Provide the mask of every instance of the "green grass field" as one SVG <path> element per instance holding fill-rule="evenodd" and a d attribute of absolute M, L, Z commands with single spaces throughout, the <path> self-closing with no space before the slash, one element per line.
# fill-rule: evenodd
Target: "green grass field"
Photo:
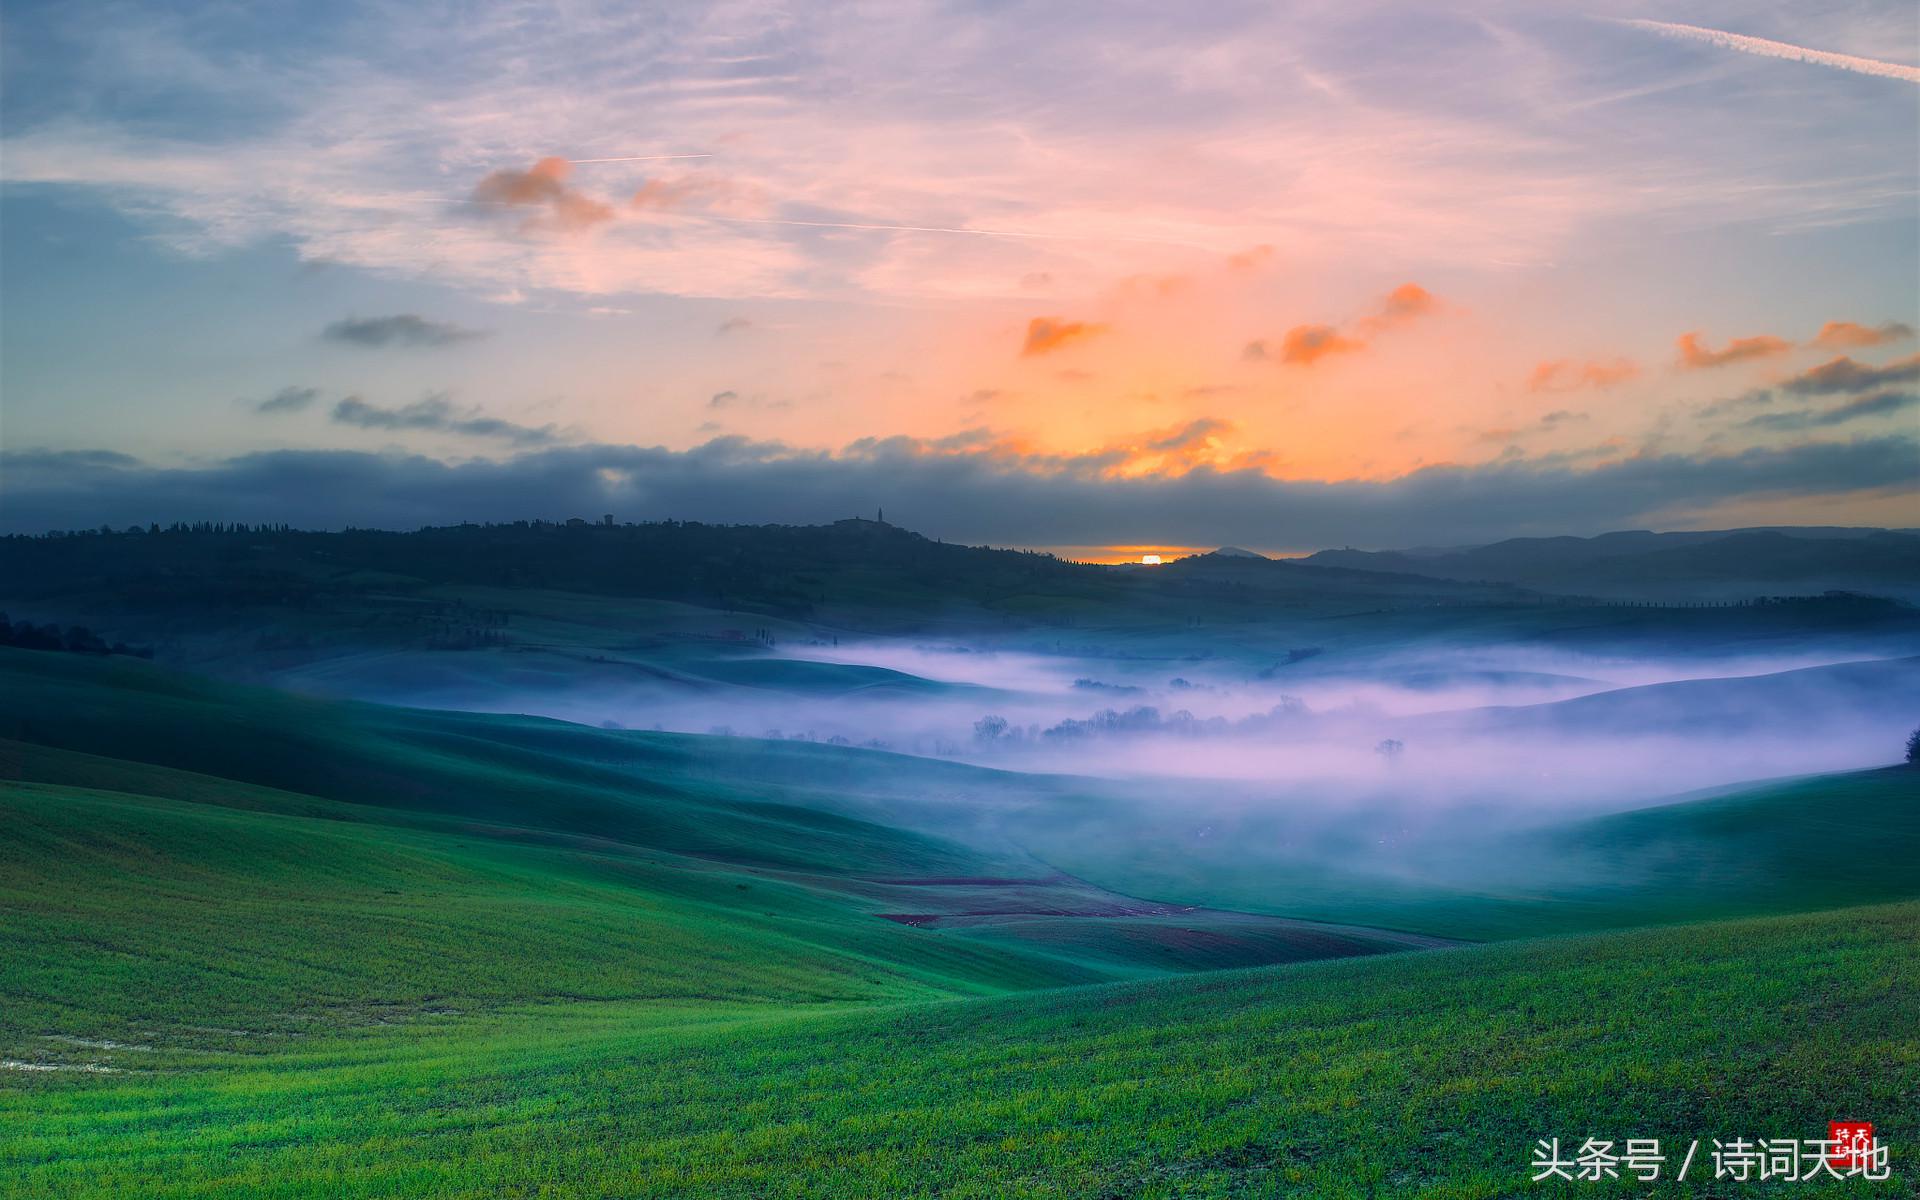
<path fill-rule="evenodd" d="M 530 1196 L 1506 1196 L 1549 1192 L 1525 1184 L 1535 1138 L 1822 1137 L 1829 1118 L 1869 1115 L 1896 1149 L 1900 1179 L 1864 1194 L 1911 1194 L 1920 1064 L 1920 905 L 1274 968 L 991 999 L 856 1007 L 612 1001 L 400 1012 L 352 1029 L 232 1032 L 223 1046 L 190 1046 L 151 1034 L 134 1049 L 48 1041 L 54 1053 L 120 1071 L 23 1074 L 0 1098 L 0 1191 L 23 1196 L 283 1197 Z M 1857 1184 L 1793 1185 L 1797 1194 L 1863 1194 Z M 1739 1195 L 1725 1186 L 1678 1186 L 1659 1195 Z"/>
<path fill-rule="evenodd" d="M 381 708 L 212 683 L 133 662 L 0 650 L 0 1196 L 1526 1196 L 1533 1139 L 1822 1136 L 1829 1118 L 1874 1119 L 1903 1179 L 1831 1194 L 1911 1194 L 1920 1121 L 1920 898 L 1913 769 L 1793 781 L 1584 822 L 1533 848 L 1561 882 L 1492 873 L 1480 888 L 1297 876 L 1222 859 L 1175 878 L 1106 848 L 1070 862 L 1063 830 L 1136 816 L 1125 790 L 834 747 L 597 730 L 548 721 Z M 1440 940 L 1545 934 L 1562 936 L 1435 948 Z M 1660 1195 L 1738 1195 L 1705 1184 Z"/>
<path fill-rule="evenodd" d="M 1091 838 L 1086 815 L 1066 808 L 1024 813 L 1020 840 L 1061 867 L 1114 888 L 1173 901 L 1414 930 L 1445 937 L 1482 940 L 1826 909 L 1920 897 L 1920 767 L 1901 766 L 1748 785 L 1700 798 L 1514 832 L 1465 828 L 1413 858 L 1330 860 L 1318 842 L 1290 850 L 1284 814 L 1256 810 L 1209 815 L 1215 836 L 1196 842 L 1192 813 L 1160 814 L 1149 806 L 1129 805 L 1122 820 L 1143 833 L 1133 840 Z"/>

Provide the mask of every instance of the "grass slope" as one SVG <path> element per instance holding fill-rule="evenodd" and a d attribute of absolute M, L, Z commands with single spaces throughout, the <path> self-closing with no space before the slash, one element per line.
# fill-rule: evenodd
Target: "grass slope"
<path fill-rule="evenodd" d="M 1533 1138 L 1820 1136 L 1831 1117 L 1869 1117 L 1900 1148 L 1920 1136 L 1910 1099 L 1920 1081 L 1920 905 L 1187 975 L 1175 972 L 1421 944 L 1376 932 L 1150 904 L 1053 873 L 1004 835 L 1034 808 L 1112 815 L 1066 783 L 839 749 L 589 730 L 548 722 L 307 700 L 69 655 L 4 653 L 0 666 L 0 1196 L 373 1197 L 1264 1195 L 1493 1197 L 1523 1192 Z M 1580 839 L 1597 856 L 1575 893 L 1412 894 L 1347 897 L 1348 911 L 1399 912 L 1398 925 L 1532 927 L 1858 900 L 1911 885 L 1912 773 L 1878 772 L 1714 797 L 1591 823 Z M 1630 888 L 1608 855 L 1635 862 L 1648 876 Z M 1877 821 L 1876 847 L 1841 833 Z"/>
<path fill-rule="evenodd" d="M 1114 889 L 1187 903 L 1415 931 L 1440 937 L 1487 940 L 1814 910 L 1920 898 L 1920 766 L 1902 766 L 1743 785 L 1701 798 L 1512 833 L 1469 826 L 1400 857 L 1369 857 L 1364 818 L 1345 857 L 1323 840 L 1300 840 L 1288 830 L 1286 814 L 1269 806 L 1206 814 L 1212 837 L 1194 839 L 1195 815 L 1138 807 L 1106 818 L 1133 831 L 1128 839 L 1093 836 L 1085 815 L 1065 807 L 1024 813 L 1017 838 L 1059 868 Z"/>
<path fill-rule="evenodd" d="M 1791 1186 L 1796 1195 L 1911 1194 L 1920 1078 L 1920 906 L 1902 906 L 1293 966 L 1014 997 L 807 1014 L 752 1008 L 677 1010 L 617 1003 L 533 1007 L 254 1042 L 245 1050 L 205 1051 L 156 1040 L 103 1050 L 92 1026 L 61 1026 L 44 1042 L 75 1059 L 125 1073 L 44 1072 L 9 1080 L 0 1096 L 0 1194 L 13 1196 L 292 1197 L 946 1197 L 1261 1196 L 1466 1198 L 1599 1193 L 1592 1183 L 1537 1190 L 1526 1183 L 1533 1139 L 1660 1137 L 1677 1156 L 1687 1138 L 1823 1137 L 1828 1119 L 1869 1117 L 1893 1146 L 1898 1182 Z M 1689 1185 L 1662 1185 L 1661 1196 L 1731 1196 L 1750 1192 L 1703 1181 L 1699 1163 Z"/>
<path fill-rule="evenodd" d="M 1147 914 L 1145 904 L 1060 876 L 1021 853 L 882 823 L 880 817 L 1029 796 L 1001 773 L 825 747 L 599 731 L 538 720 L 417 712 L 299 698 L 172 675 L 145 664 L 13 651 L 1 657 L 0 876 L 0 1054 L 31 1055 L 31 1030 L 43 1025 L 243 1027 L 285 1034 L 288 1021 L 352 1023 L 368 1012 L 404 1014 L 538 999 L 823 1004 L 968 995 L 1405 948 L 1419 939 L 1226 913 Z M 927 926 L 967 913 L 992 915 L 997 936 Z M 1071 923 L 1086 913 L 1076 937 L 1019 936 L 1022 925 Z"/>
<path fill-rule="evenodd" d="M 1031 955 L 927 936 L 866 916 L 845 894 L 662 855 L 511 842 L 355 821 L 246 811 L 43 785 L 13 784 L 0 791 L 0 903 L 9 918 L 0 929 L 0 1054 L 31 1055 L 33 1029 L 80 1026 L 137 1041 L 142 1031 L 243 1028 L 259 1036 L 448 1008 L 466 1010 L 534 998 L 660 1002 L 879 1002 L 1098 980 L 1102 973 Z"/>

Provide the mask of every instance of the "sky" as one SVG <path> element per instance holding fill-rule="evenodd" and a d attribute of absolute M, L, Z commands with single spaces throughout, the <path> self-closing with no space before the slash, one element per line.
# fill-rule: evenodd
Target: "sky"
<path fill-rule="evenodd" d="M 0 65 L 0 531 L 181 520 L 394 526 L 613 513 L 619 520 L 816 521 L 875 512 L 932 536 L 1106 558 L 1231 543 L 1267 551 L 1458 544 L 1524 535 L 1768 524 L 1920 525 L 1920 12 L 1910 3 L 1398 3 L 585 3 L 113 4 L 8 0 Z"/>

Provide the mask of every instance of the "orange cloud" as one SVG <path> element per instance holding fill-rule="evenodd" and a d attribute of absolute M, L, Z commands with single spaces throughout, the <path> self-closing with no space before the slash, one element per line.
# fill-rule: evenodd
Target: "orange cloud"
<path fill-rule="evenodd" d="M 631 198 L 630 205 L 637 210 L 660 212 L 684 211 L 691 208 L 757 210 L 762 196 L 759 189 L 742 186 L 728 179 L 694 174 L 675 179 L 653 178 L 646 180 Z"/>
<path fill-rule="evenodd" d="M 1029 321 L 1021 356 L 1036 356 L 1054 352 L 1070 344 L 1104 332 L 1107 326 L 1101 324 L 1071 321 L 1057 317 L 1037 317 Z"/>
<path fill-rule="evenodd" d="M 1283 339 L 1281 362 L 1306 366 L 1330 354 L 1352 352 L 1364 349 L 1365 342 L 1344 336 L 1334 327 L 1326 325 L 1301 325 L 1288 330 Z"/>
<path fill-rule="evenodd" d="M 1371 338 L 1439 310 L 1441 304 L 1429 291 L 1417 284 L 1409 283 L 1398 286 L 1383 297 L 1372 314 L 1356 320 L 1346 329 L 1326 324 L 1297 325 L 1284 334 L 1279 358 L 1283 363 L 1306 366 L 1330 354 L 1355 352 L 1365 348 Z M 1269 347 L 1264 340 L 1249 342 L 1242 353 L 1246 359 L 1258 360 L 1270 357 Z"/>
<path fill-rule="evenodd" d="M 1185 291 L 1191 287 L 1194 281 L 1189 276 L 1178 274 L 1162 274 L 1158 275 L 1138 274 L 1123 278 L 1114 289 L 1120 296 L 1149 295 L 1162 299 L 1166 299 Z"/>
<path fill-rule="evenodd" d="M 1235 433 L 1235 426 L 1227 420 L 1202 416 L 1182 424 L 1123 437 L 1076 456 L 1073 460 L 1111 478 L 1125 478 L 1148 474 L 1181 474 L 1201 466 L 1219 466 L 1231 455 L 1223 443 Z"/>
<path fill-rule="evenodd" d="M 1536 366 L 1529 378 L 1528 390 L 1535 392 L 1555 392 L 1576 390 L 1589 387 L 1604 389 L 1637 377 L 1640 373 L 1639 364 L 1623 357 L 1607 362 L 1590 361 L 1577 364 L 1567 359 L 1543 362 Z"/>
<path fill-rule="evenodd" d="M 1711 351 L 1701 344 L 1699 332 L 1689 332 L 1678 337 L 1679 365 L 1682 369 L 1698 369 L 1713 368 L 1786 353 L 1792 349 L 1791 344 L 1773 334 L 1732 339 L 1723 350 Z"/>
<path fill-rule="evenodd" d="M 1259 267 L 1273 257 L 1275 249 L 1272 245 L 1263 243 L 1237 253 L 1228 256 L 1226 261 L 1229 268 L 1235 270 L 1249 270 Z"/>
<path fill-rule="evenodd" d="M 1438 311 L 1440 304 L 1432 294 L 1418 284 L 1406 283 L 1389 292 L 1381 301 L 1376 312 L 1357 322 L 1359 329 L 1369 336 L 1374 336 Z"/>
<path fill-rule="evenodd" d="M 1889 322 L 1877 327 L 1868 327 L 1854 322 L 1832 321 L 1825 324 L 1810 344 L 1821 349 L 1839 350 L 1871 347 L 1913 337 L 1915 332 L 1912 326 L 1898 322 Z"/>
<path fill-rule="evenodd" d="M 582 230 L 611 219 L 614 214 L 610 206 L 569 188 L 565 182 L 571 171 L 571 163 L 557 156 L 540 159 L 527 171 L 502 170 L 486 175 L 474 189 L 472 200 L 479 203 L 546 210 L 545 221 L 554 228 L 567 231 Z M 534 218 L 527 224 L 534 227 L 542 222 Z"/>
<path fill-rule="evenodd" d="M 861 456 L 966 457 L 1002 463 L 1013 469 L 1116 480 L 1154 474 L 1181 475 L 1200 467 L 1219 468 L 1247 457 L 1225 445 L 1237 431 L 1231 422 L 1215 417 L 1200 417 L 1176 425 L 1120 435 L 1085 448 L 1063 451 L 1047 449 L 1031 438 L 976 428 L 938 439 L 901 436 L 859 439 L 847 447 L 847 453 Z"/>
<path fill-rule="evenodd" d="M 1431 313 L 1437 309 L 1439 303 L 1431 293 L 1419 285 L 1412 283 L 1406 283 L 1394 289 L 1383 300 L 1380 313 L 1373 319 L 1376 325 L 1383 327 L 1408 321 Z"/>

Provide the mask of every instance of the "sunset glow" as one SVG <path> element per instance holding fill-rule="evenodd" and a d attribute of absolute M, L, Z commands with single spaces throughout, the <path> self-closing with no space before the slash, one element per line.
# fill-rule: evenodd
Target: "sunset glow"
<path fill-rule="evenodd" d="M 0 1151 L 9 1196 L 361 1197 L 1339 1197 L 1719 1195 L 1749 1179 L 1918 1196 L 1914 995 L 1920 892 L 1920 8 L 1913 0 L 1747 5 L 1715 0 L 572 0 L 6 0 L 0 44 Z"/>
<path fill-rule="evenodd" d="M 886 502 L 895 477 L 1074 492 L 1089 511 L 1170 480 L 1188 492 L 1144 529 L 1088 515 L 1037 529 L 973 514 L 943 534 L 1010 544 L 1279 541 L 1260 529 L 1219 530 L 1196 496 L 1228 478 L 1286 510 L 1336 486 L 1388 498 L 1450 475 L 1497 485 L 1567 475 L 1570 496 L 1554 530 L 1717 521 L 1786 491 L 1840 521 L 1883 519 L 1914 424 L 1914 156 L 1916 129 L 1910 9 L 1753 16 L 1741 36 L 1614 13 L 1494 2 L 1454 16 L 1415 6 L 1103 9 L 1098 32 L 1044 7 L 968 18 L 909 8 L 852 16 L 827 5 L 781 16 L 715 7 L 663 36 L 642 13 L 590 5 L 533 28 L 489 4 L 453 25 L 412 6 L 353 8 L 328 30 L 339 54 L 210 15 L 187 25 L 141 9 L 122 14 L 115 55 L 80 55 L 91 22 L 52 8 L 13 21 L 10 89 L 37 99 L 11 118 L 3 144 L 9 293 L 5 338 L 8 450 L 127 455 L 160 470 L 218 470 L 258 451 L 359 455 L 398 492 L 433 486 L 414 463 L 493 462 L 532 494 L 541 478 L 617 479 L 579 502 L 629 515 L 820 519 Z M 866 481 L 798 497 L 775 481 L 823 455 Z M 1472 515 L 1475 537 L 1530 529 L 1530 505 L 1514 501 Z M 632 448 L 659 449 L 681 488 L 619 466 Z M 1328 516 L 1301 543 L 1376 538 L 1363 522 Z M 85 481 L 90 495 L 132 486 L 125 473 Z M 1649 470 L 1657 487 L 1610 483 Z"/>

